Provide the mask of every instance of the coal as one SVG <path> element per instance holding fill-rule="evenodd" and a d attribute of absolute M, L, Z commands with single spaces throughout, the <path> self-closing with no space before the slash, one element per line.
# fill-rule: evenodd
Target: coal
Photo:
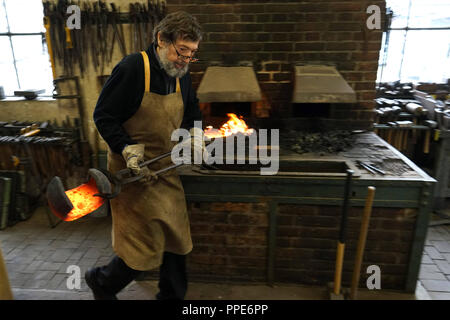
<path fill-rule="evenodd" d="M 331 131 L 319 132 L 297 131 L 290 131 L 283 133 L 281 133 L 280 142 L 284 147 L 300 154 L 307 153 L 337 153 L 348 149 L 352 147 L 354 143 L 354 136 L 351 131 L 339 130 L 329 130 Z"/>

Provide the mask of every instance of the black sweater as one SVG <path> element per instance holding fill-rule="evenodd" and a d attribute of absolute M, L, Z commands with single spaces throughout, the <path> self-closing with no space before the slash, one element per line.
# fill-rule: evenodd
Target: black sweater
<path fill-rule="evenodd" d="M 95 124 L 100 134 L 113 152 L 120 154 L 126 144 L 135 144 L 140 142 L 132 140 L 122 126 L 122 124 L 133 116 L 140 106 L 143 96 L 145 88 L 145 76 L 144 65 L 141 53 L 134 53 L 123 58 L 114 68 L 111 75 L 106 82 L 99 96 L 93 115 Z M 150 91 L 162 95 L 166 95 L 175 92 L 176 82 L 176 78 L 170 77 L 161 67 L 156 56 L 154 44 L 152 44 L 146 51 L 150 61 L 151 80 Z M 180 84 L 184 106 L 184 114 L 181 127 L 188 129 L 192 128 L 195 120 L 202 120 L 202 115 L 198 105 L 198 100 L 195 92 L 192 87 L 192 82 L 189 72 L 180 79 Z"/>

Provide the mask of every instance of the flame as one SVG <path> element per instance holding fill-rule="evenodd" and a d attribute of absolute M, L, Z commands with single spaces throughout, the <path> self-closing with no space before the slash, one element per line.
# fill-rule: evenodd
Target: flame
<path fill-rule="evenodd" d="M 90 179 L 89 182 L 71 190 L 67 190 L 65 193 L 73 205 L 73 209 L 62 219 L 65 221 L 71 221 L 76 220 L 94 211 L 100 207 L 105 201 L 103 197 L 94 196 L 94 194 L 99 193 L 94 179 Z"/>
<path fill-rule="evenodd" d="M 204 132 L 205 136 L 210 138 L 225 137 L 230 136 L 237 133 L 242 133 L 246 135 L 251 135 L 254 131 L 253 129 L 249 129 L 247 125 L 240 115 L 240 120 L 237 115 L 233 113 L 228 113 L 229 120 L 222 125 L 220 129 L 215 129 L 211 126 L 207 126 Z"/>

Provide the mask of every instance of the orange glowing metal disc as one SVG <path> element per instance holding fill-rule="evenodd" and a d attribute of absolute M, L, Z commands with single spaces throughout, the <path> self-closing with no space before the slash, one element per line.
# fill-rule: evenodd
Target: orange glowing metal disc
<path fill-rule="evenodd" d="M 105 200 L 104 198 L 93 195 L 99 192 L 94 179 L 90 179 L 89 182 L 78 187 L 67 191 L 65 193 L 71 202 L 73 206 L 73 208 L 67 215 L 63 220 L 66 221 L 71 221 L 76 220 L 94 211 L 104 204 Z"/>

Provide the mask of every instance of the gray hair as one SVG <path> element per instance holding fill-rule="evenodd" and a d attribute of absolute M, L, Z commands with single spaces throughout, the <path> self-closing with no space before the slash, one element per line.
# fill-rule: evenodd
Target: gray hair
<path fill-rule="evenodd" d="M 183 11 L 179 11 L 168 14 L 163 20 L 162 19 L 159 23 L 153 30 L 153 39 L 157 44 L 157 35 L 160 31 L 162 41 L 176 41 L 179 37 L 183 40 L 189 40 L 195 42 L 202 40 L 202 31 L 200 25 L 195 17 L 188 13 Z"/>

